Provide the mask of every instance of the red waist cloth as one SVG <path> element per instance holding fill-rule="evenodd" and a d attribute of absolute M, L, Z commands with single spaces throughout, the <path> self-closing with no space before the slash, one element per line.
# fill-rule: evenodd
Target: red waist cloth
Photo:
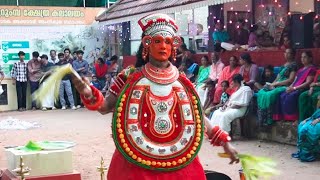
<path fill-rule="evenodd" d="M 127 161 L 118 150 L 115 150 L 108 172 L 107 179 L 110 180 L 180 180 L 206 180 L 206 179 L 202 165 L 201 165 L 198 157 L 195 158 L 192 163 L 185 167 L 179 170 L 170 172 L 164 172 L 145 169 Z"/>

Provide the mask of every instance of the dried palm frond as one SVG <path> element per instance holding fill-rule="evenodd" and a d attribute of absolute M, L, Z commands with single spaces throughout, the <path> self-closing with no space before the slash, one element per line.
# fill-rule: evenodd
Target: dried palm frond
<path fill-rule="evenodd" d="M 263 178 L 269 178 L 272 176 L 277 175 L 280 173 L 279 172 L 276 168 L 277 163 L 271 159 L 269 158 L 264 157 L 260 157 L 244 154 L 238 154 L 237 156 L 239 159 L 242 166 L 243 172 L 245 176 L 246 180 L 257 180 Z M 226 158 L 230 157 L 228 154 L 224 153 L 217 154 L 221 157 Z"/>
<path fill-rule="evenodd" d="M 78 74 L 72 67 L 69 63 L 65 65 L 53 68 L 52 71 L 51 75 L 45 80 L 45 83 L 41 84 L 39 88 L 33 95 L 33 99 L 38 103 L 40 103 L 42 98 L 43 98 L 47 95 L 46 94 L 50 92 L 51 88 L 54 88 L 54 98 L 56 103 L 57 99 L 58 101 L 59 95 L 60 84 L 63 77 L 69 74 L 73 74 L 72 75 L 77 77 L 77 78 L 81 79 L 81 78 Z M 43 80 L 42 78 L 41 81 Z"/>

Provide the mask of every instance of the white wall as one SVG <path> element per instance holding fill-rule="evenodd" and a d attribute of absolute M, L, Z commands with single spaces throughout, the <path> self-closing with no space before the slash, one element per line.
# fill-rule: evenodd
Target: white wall
<path fill-rule="evenodd" d="M 290 11 L 292 12 L 296 12 L 307 13 L 310 11 L 308 10 L 314 11 L 314 1 L 312 0 L 290 0 Z"/>
<path fill-rule="evenodd" d="M 203 26 L 203 32 L 208 32 L 208 27 L 207 23 L 208 15 L 208 11 L 209 11 L 207 6 L 205 6 L 203 7 L 194 9 L 194 13 L 195 15 L 194 17 L 195 21 L 194 23 L 198 24 L 202 24 Z"/>

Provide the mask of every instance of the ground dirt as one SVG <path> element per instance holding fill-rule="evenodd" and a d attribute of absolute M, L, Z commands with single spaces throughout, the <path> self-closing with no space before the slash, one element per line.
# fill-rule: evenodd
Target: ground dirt
<path fill-rule="evenodd" d="M 4 146 L 17 145 L 23 145 L 30 140 L 65 140 L 77 142 L 77 146 L 73 148 L 73 155 L 74 169 L 80 172 L 83 180 L 99 180 L 99 174 L 96 170 L 96 166 L 100 165 L 100 156 L 104 157 L 107 166 L 110 161 L 115 147 L 111 135 L 111 114 L 105 115 L 101 115 L 96 112 L 91 112 L 84 109 L 78 110 L 58 110 L 45 112 L 41 111 L 13 112 L 8 112 L 0 113 L 0 120 L 12 117 L 26 121 L 34 121 L 40 123 L 42 127 L 40 128 L 28 130 L 0 130 L 0 162 L 0 168 L 6 168 L 6 159 L 4 151 Z M 290 157 L 290 154 L 297 149 L 293 146 L 267 142 L 262 142 L 257 140 L 247 141 L 234 141 L 233 144 L 240 153 L 246 153 L 254 155 L 270 157 L 278 162 L 278 168 L 281 172 L 281 175 L 271 178 L 278 180 L 320 179 L 320 161 L 309 163 L 302 163 L 297 160 Z M 212 170 L 224 173 L 228 175 L 234 180 L 239 179 L 238 171 L 241 165 L 229 165 L 227 159 L 222 159 L 217 156 L 217 152 L 222 152 L 222 148 L 217 147 L 213 147 L 205 141 L 199 154 L 202 163 L 205 170 Z"/>

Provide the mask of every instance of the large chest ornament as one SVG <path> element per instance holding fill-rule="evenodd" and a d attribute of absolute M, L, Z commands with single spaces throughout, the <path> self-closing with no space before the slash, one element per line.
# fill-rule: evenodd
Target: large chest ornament
<path fill-rule="evenodd" d="M 149 169 L 164 171 L 171 171 L 181 169 L 193 161 L 199 151 L 203 136 L 203 121 L 199 101 L 195 91 L 187 82 L 188 80 L 180 78 L 174 83 L 167 85 L 154 84 L 142 75 L 142 73 L 138 73 L 137 78 L 126 85 L 119 97 L 114 115 L 113 126 L 113 134 L 115 142 L 117 148 L 127 160 L 140 166 Z"/>

